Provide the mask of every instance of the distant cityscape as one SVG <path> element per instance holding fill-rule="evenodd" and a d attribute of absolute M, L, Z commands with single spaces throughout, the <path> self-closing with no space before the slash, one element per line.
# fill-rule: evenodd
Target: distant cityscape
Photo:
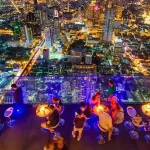
<path fill-rule="evenodd" d="M 54 96 L 61 98 L 64 103 L 77 103 L 83 101 L 89 102 L 93 94 L 99 90 L 102 94 L 102 99 L 105 101 L 107 97 L 108 80 L 112 79 L 117 87 L 117 95 L 120 102 L 127 103 L 133 103 L 148 102 L 150 99 L 150 87 L 149 89 L 150 75 L 150 9 L 149 11 L 150 4 L 149 0 L 61 0 L 13 0 L 9 1 L 5 0 L 0 0 L 0 103 L 13 103 L 13 98 L 10 84 L 15 83 L 22 87 L 24 95 L 24 103 L 46 103 L 51 101 Z"/>

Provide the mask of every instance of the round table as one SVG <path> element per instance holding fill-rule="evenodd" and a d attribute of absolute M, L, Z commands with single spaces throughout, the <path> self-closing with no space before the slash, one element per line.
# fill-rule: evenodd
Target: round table
<path fill-rule="evenodd" d="M 47 104 L 43 104 L 45 105 L 39 105 L 36 110 L 36 115 L 39 117 L 45 117 L 49 115 L 52 111 Z"/>
<path fill-rule="evenodd" d="M 142 108 L 142 112 L 146 115 L 150 117 L 150 106 L 149 108 L 150 105 L 148 104 L 146 104 L 141 107 Z"/>
<path fill-rule="evenodd" d="M 108 113 L 109 112 L 109 108 L 106 106 L 102 104 L 98 105 L 95 105 L 93 108 L 93 113 L 98 116 L 99 116 L 100 109 L 102 111 L 104 111 L 105 108 L 105 112 Z"/>

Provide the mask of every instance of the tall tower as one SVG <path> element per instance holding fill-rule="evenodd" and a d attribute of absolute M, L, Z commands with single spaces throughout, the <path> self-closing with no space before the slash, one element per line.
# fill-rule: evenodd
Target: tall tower
<path fill-rule="evenodd" d="M 48 23 L 48 17 L 47 10 L 45 9 L 42 10 L 42 14 L 43 24 L 42 25 L 46 26 Z"/>
<path fill-rule="evenodd" d="M 47 24 L 48 26 L 48 18 L 47 9 L 46 9 L 43 7 L 39 8 L 38 7 L 36 13 L 37 11 L 37 16 L 39 24 L 43 26 L 44 28 Z"/>
<path fill-rule="evenodd" d="M 105 16 L 104 25 L 103 40 L 106 41 L 110 41 L 111 42 L 112 41 L 113 29 L 113 25 L 115 14 L 115 9 L 113 8 L 107 8 L 105 11 Z"/>
<path fill-rule="evenodd" d="M 27 28 L 27 25 L 24 25 L 25 39 L 25 46 L 27 46 L 27 47 L 32 45 L 32 41 L 33 37 L 32 29 L 31 28 Z"/>
<path fill-rule="evenodd" d="M 59 18 L 59 14 L 57 9 L 54 9 L 53 17 L 54 19 L 54 23 L 53 21 L 54 25 L 53 23 L 54 31 L 54 39 L 56 39 L 54 40 L 59 39 L 60 35 L 60 27 Z"/>
<path fill-rule="evenodd" d="M 47 49 L 49 49 L 53 46 L 54 40 L 54 31 L 52 27 L 47 27 L 44 29 L 45 41 L 46 45 L 45 43 Z"/>
<path fill-rule="evenodd" d="M 86 18 L 88 19 L 88 23 L 92 25 L 92 28 L 95 24 L 96 25 L 100 23 L 100 12 L 99 5 L 94 3 L 91 3 L 88 7 L 87 11 L 86 12 Z"/>
<path fill-rule="evenodd" d="M 13 30 L 14 38 L 15 40 L 19 40 L 20 38 L 21 28 L 20 30 L 21 25 L 18 23 L 17 23 L 13 26 Z"/>

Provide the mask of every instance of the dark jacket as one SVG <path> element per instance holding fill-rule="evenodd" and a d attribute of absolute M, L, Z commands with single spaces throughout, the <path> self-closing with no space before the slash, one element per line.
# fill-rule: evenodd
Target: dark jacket
<path fill-rule="evenodd" d="M 23 101 L 22 88 L 20 87 L 18 87 L 16 91 L 15 89 L 14 95 L 13 95 L 16 103 L 21 103 L 19 104 L 23 103 Z"/>

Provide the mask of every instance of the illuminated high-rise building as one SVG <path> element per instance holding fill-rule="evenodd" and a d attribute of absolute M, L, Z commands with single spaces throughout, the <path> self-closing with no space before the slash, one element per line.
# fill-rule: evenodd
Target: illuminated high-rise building
<path fill-rule="evenodd" d="M 123 7 L 121 6 L 116 6 L 116 14 L 115 19 L 119 20 L 123 19 L 122 18 Z"/>
<path fill-rule="evenodd" d="M 24 45 L 27 46 L 27 47 L 32 45 L 33 36 L 32 29 L 27 27 L 27 25 L 24 25 Z"/>
<path fill-rule="evenodd" d="M 92 52 L 89 52 L 85 54 L 85 64 L 92 64 Z"/>
<path fill-rule="evenodd" d="M 25 8 L 26 12 L 32 11 L 31 3 L 29 2 L 25 2 Z"/>
<path fill-rule="evenodd" d="M 37 8 L 36 13 L 38 14 L 36 14 L 38 22 L 40 22 L 38 23 L 44 27 L 48 25 L 48 18 L 47 9 L 45 8 L 43 8 L 39 6 L 39 9 L 37 6 L 36 10 Z"/>
<path fill-rule="evenodd" d="M 49 49 L 53 46 L 54 40 L 54 31 L 52 27 L 47 27 L 44 29 L 45 41 L 45 45 L 47 49 Z"/>
<path fill-rule="evenodd" d="M 72 49 L 74 50 L 71 50 L 72 62 L 74 64 L 80 64 L 82 59 L 82 54 L 81 50 L 76 49 Z"/>
<path fill-rule="evenodd" d="M 50 50 L 48 49 L 44 49 L 43 52 L 43 59 L 45 60 L 49 60 L 50 58 Z"/>
<path fill-rule="evenodd" d="M 91 22 L 92 26 L 97 25 L 99 25 L 100 21 L 99 18 L 100 20 L 100 12 L 99 5 L 94 3 L 91 3 L 88 7 L 88 8 L 86 12 L 86 17 L 88 20 L 88 22 Z"/>
<path fill-rule="evenodd" d="M 14 39 L 19 40 L 20 38 L 20 34 L 21 32 L 20 27 L 21 27 L 20 23 L 16 23 L 13 27 L 13 29 Z"/>
<path fill-rule="evenodd" d="M 42 25 L 46 26 L 48 23 L 48 17 L 47 10 L 45 9 L 42 10 L 42 14 L 43 24 Z"/>
<path fill-rule="evenodd" d="M 103 39 L 105 41 L 110 41 L 111 42 L 112 41 L 113 31 L 113 25 L 115 14 L 115 9 L 113 8 L 107 8 L 105 11 L 105 17 L 104 24 Z"/>
<path fill-rule="evenodd" d="M 55 40 L 59 39 L 60 35 L 60 23 L 58 19 L 54 19 L 54 38 Z"/>
<path fill-rule="evenodd" d="M 31 28 L 34 38 L 36 36 L 40 36 L 41 28 L 37 21 L 37 16 L 32 12 L 28 12 L 27 16 L 26 17 L 27 27 L 30 28 Z"/>

